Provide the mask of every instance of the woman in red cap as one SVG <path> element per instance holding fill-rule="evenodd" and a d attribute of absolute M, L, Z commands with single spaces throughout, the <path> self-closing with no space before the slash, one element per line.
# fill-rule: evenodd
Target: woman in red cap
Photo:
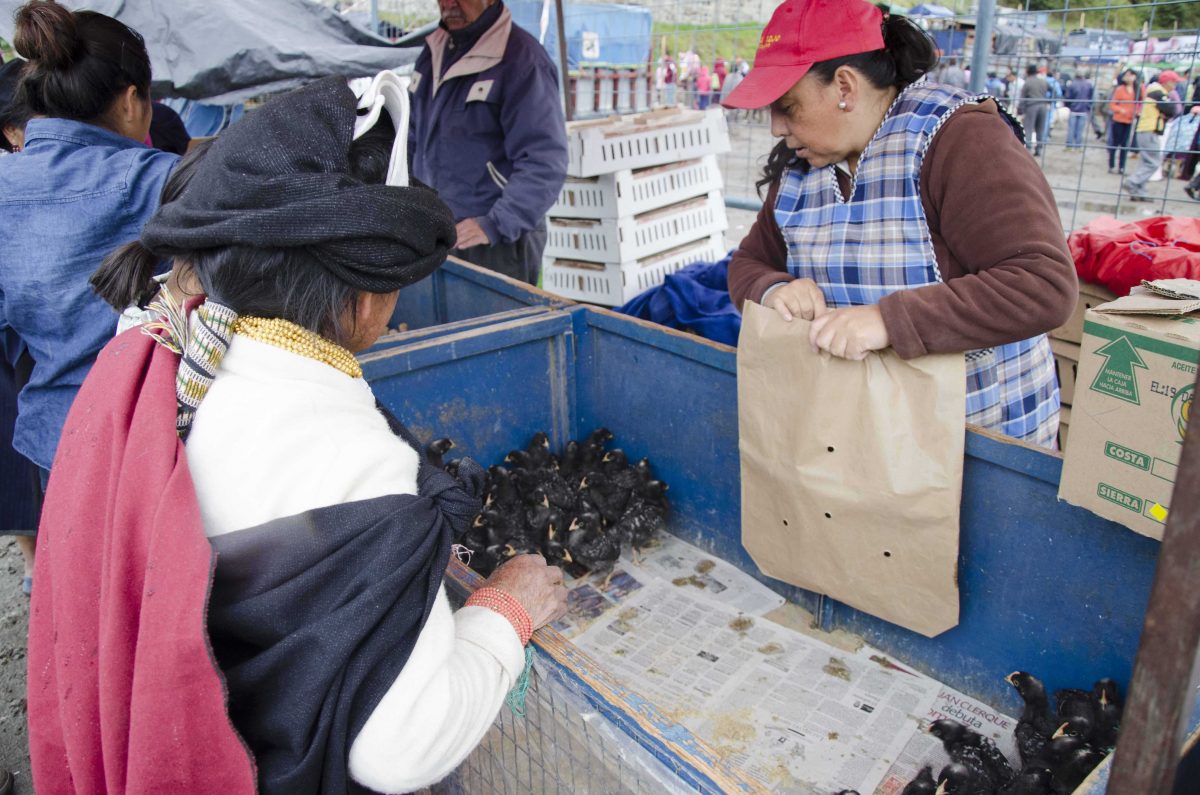
<path fill-rule="evenodd" d="M 871 351 L 891 347 L 905 359 L 938 352 L 964 352 L 967 360 L 967 422 L 1053 448 L 1060 404 L 1052 354 L 1044 332 L 1064 323 L 1073 310 L 1078 286 L 1052 192 L 1023 143 L 1021 127 L 992 98 L 922 79 L 937 64 L 934 45 L 924 32 L 903 17 L 888 17 L 864 0 L 790 0 L 778 8 L 762 35 L 753 70 L 723 103 L 730 108 L 771 108 L 771 132 L 782 139 L 771 153 L 759 187 L 768 186 L 767 199 L 757 221 L 732 258 L 728 283 L 734 302 L 757 301 L 786 317 L 813 321 L 810 340 L 814 347 L 844 358 L 862 359 Z"/>

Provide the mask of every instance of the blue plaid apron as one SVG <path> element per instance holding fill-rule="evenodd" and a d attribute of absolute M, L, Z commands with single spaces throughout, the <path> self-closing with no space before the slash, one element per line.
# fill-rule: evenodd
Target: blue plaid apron
<path fill-rule="evenodd" d="M 774 214 L 788 247 L 788 271 L 797 278 L 811 278 L 821 287 L 828 307 L 875 304 L 892 292 L 940 283 L 942 279 L 921 200 L 918 180 L 925 153 L 943 123 L 961 106 L 987 99 L 952 87 L 921 82 L 901 92 L 860 159 L 848 202 L 842 197 L 834 166 L 810 170 L 806 175 L 793 167 L 783 174 Z M 966 422 L 1047 447 L 1055 448 L 1060 402 L 1052 352 L 1045 334 L 1030 339 L 966 353 L 967 377 Z M 1020 125 L 1002 112 L 1019 137 Z"/>

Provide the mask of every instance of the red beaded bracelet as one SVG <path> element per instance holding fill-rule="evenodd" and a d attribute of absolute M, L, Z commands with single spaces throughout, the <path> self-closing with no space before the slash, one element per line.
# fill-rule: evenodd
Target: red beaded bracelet
<path fill-rule="evenodd" d="M 494 587 L 484 587 L 475 591 L 466 601 L 465 606 L 479 606 L 492 610 L 508 620 L 518 635 L 521 645 L 525 646 L 530 640 L 533 630 L 531 618 L 519 601 L 509 593 Z"/>

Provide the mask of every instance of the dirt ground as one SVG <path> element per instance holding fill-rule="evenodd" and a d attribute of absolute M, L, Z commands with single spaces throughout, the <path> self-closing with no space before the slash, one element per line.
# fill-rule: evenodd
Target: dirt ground
<path fill-rule="evenodd" d="M 16 772 L 16 792 L 22 795 L 32 793 L 28 752 L 25 691 L 26 673 L 26 644 L 29 599 L 21 592 L 22 562 L 20 553 L 12 537 L 0 537 L 0 606 L 0 673 L 0 767 Z"/>

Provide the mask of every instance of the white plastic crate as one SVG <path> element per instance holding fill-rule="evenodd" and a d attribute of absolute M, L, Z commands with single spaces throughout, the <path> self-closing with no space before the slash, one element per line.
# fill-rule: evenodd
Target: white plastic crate
<path fill-rule="evenodd" d="M 557 201 L 547 215 L 556 218 L 597 219 L 618 218 L 650 211 L 722 188 L 722 177 L 715 155 L 707 155 L 702 158 L 635 170 L 623 169 L 616 173 L 584 178 L 568 177 Z"/>
<path fill-rule="evenodd" d="M 630 262 L 603 265 L 594 263 L 545 257 L 543 261 L 543 289 L 568 299 L 609 306 L 621 305 L 647 289 L 660 285 L 667 276 L 694 262 L 719 260 L 726 254 L 724 233 L 716 233 L 702 239 L 689 242 L 671 250 Z"/>
<path fill-rule="evenodd" d="M 549 218 L 545 256 L 599 263 L 627 262 L 656 254 L 727 228 L 727 219 L 721 192 L 711 190 L 708 194 L 634 216 L 615 219 L 571 219 Z"/>
<path fill-rule="evenodd" d="M 675 108 L 664 108 L 641 114 L 593 121 L 573 122 L 567 125 L 570 158 L 567 174 L 571 176 L 586 177 L 610 173 L 623 169 L 632 169 L 665 164 L 729 151 L 730 145 L 725 118 L 720 108 L 704 111 Z"/>

